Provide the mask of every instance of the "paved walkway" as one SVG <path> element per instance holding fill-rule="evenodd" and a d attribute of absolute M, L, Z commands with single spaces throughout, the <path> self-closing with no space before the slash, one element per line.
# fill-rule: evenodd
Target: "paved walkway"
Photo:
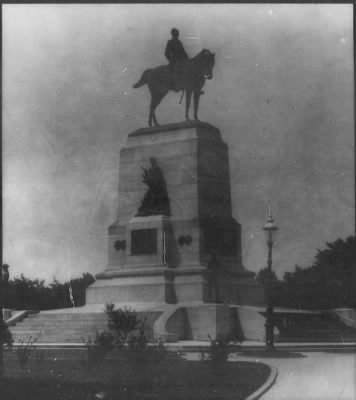
<path fill-rule="evenodd" d="M 271 357 L 260 357 L 256 352 L 256 355 L 247 356 L 242 353 L 236 353 L 230 354 L 229 359 L 232 361 L 251 361 L 262 362 L 275 367 L 278 371 L 276 382 L 267 392 L 260 397 L 260 400 L 356 400 L 356 357 L 355 353 L 303 352 L 305 353 L 294 353 L 296 357 L 281 357 L 277 358 Z M 199 359 L 199 354 L 195 353 L 186 353 L 187 358 L 192 359 Z"/>
<path fill-rule="evenodd" d="M 346 353 L 308 352 L 302 354 L 303 358 L 275 358 L 241 357 L 241 355 L 232 355 L 232 358 L 242 360 L 253 360 L 260 361 L 277 368 L 278 372 L 276 383 L 259 399 L 264 400 L 356 400 L 356 358 L 354 353 Z"/>

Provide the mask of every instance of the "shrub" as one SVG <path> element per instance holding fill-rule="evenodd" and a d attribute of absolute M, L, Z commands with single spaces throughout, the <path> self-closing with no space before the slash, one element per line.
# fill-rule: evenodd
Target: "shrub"
<path fill-rule="evenodd" d="M 138 329 L 138 333 L 139 334 L 135 335 L 131 332 L 131 333 L 128 339 L 128 348 L 129 348 L 131 352 L 138 352 L 143 351 L 147 349 L 148 342 L 147 338 L 145 334 L 145 321 L 143 321 L 140 325 Z"/>
<path fill-rule="evenodd" d="M 164 377 L 167 364 L 176 359 L 180 359 L 182 354 L 169 352 L 161 340 L 156 343 L 149 343 L 145 333 L 145 325 L 146 319 L 140 321 L 135 311 L 128 308 L 120 309 L 115 310 L 113 303 L 107 303 L 105 310 L 108 317 L 108 327 L 113 334 L 115 343 L 118 347 L 122 360 L 116 367 L 116 373 L 113 379 L 112 383 L 115 387 L 120 386 L 123 397 L 135 390 L 134 385 L 153 386 L 164 384 L 165 379 Z"/>
<path fill-rule="evenodd" d="M 113 349 L 114 342 L 114 338 L 111 333 L 103 332 L 96 332 L 96 336 L 93 341 L 89 335 L 88 340 L 81 338 L 87 349 L 87 361 L 89 366 L 96 366 L 105 359 L 107 353 Z"/>
<path fill-rule="evenodd" d="M 12 334 L 11 333 L 6 323 L 2 320 L 0 322 L 0 343 L 4 343 L 9 347 L 11 347 L 13 342 Z"/>
<path fill-rule="evenodd" d="M 147 346 L 147 340 L 144 331 L 144 323 L 140 322 L 135 312 L 127 308 L 115 310 L 113 303 L 106 303 L 105 312 L 108 318 L 108 327 L 111 332 L 96 332 L 96 336 L 94 340 L 89 336 L 87 340 L 82 339 L 87 349 L 87 359 L 89 366 L 93 366 L 97 365 L 104 360 L 108 352 L 112 350 L 116 344 L 120 346 L 125 350 L 122 354 L 126 356 L 126 353 L 129 349 L 131 353 L 131 359 L 135 353 L 138 353 Z M 138 330 L 138 335 L 134 335 L 133 332 Z"/>
<path fill-rule="evenodd" d="M 116 366 L 115 372 L 111 381 L 111 391 L 117 391 L 118 387 L 124 399 L 126 395 L 135 397 L 140 396 L 136 392 L 145 388 L 145 390 L 152 390 L 159 387 L 165 386 L 167 382 L 167 370 L 172 366 L 172 362 L 181 358 L 181 354 L 169 351 L 161 341 L 154 343 L 145 343 L 137 336 L 132 335 L 127 345 L 123 346 L 119 346 L 119 350 L 121 357 L 121 361 Z"/>
<path fill-rule="evenodd" d="M 211 339 L 209 335 L 210 341 L 210 347 L 208 353 L 208 360 L 212 361 L 215 364 L 226 362 L 228 358 L 229 350 L 228 346 L 229 344 L 229 338 L 225 336 L 219 335 L 218 335 L 216 339 Z"/>
<path fill-rule="evenodd" d="M 37 340 L 37 338 L 32 338 L 32 336 L 31 336 L 27 339 L 20 339 L 19 341 L 19 345 L 16 349 L 16 352 L 19 365 L 22 371 L 23 370 L 24 370 L 28 364 L 29 358 L 30 360 L 31 355 L 35 349 L 34 344 Z"/>
<path fill-rule="evenodd" d="M 136 312 L 128 308 L 114 310 L 114 304 L 108 302 L 106 305 L 105 311 L 108 317 L 108 326 L 109 330 L 113 331 L 115 338 L 116 344 L 122 344 L 127 343 L 130 335 L 135 331 L 142 327 L 142 322 L 138 318 Z"/>

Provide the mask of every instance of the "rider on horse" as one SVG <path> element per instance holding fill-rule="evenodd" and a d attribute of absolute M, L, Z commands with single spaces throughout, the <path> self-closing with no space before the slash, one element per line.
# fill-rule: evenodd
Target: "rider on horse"
<path fill-rule="evenodd" d="M 183 47 L 178 40 L 178 31 L 172 29 L 172 35 L 173 39 L 168 42 L 166 50 L 167 57 L 170 61 L 170 66 L 162 65 L 155 68 L 146 69 L 142 74 L 141 78 L 132 87 L 137 88 L 147 85 L 151 95 L 151 99 L 149 109 L 149 126 L 155 125 L 159 125 L 155 115 L 155 110 L 169 91 L 182 91 L 182 99 L 184 94 L 186 95 L 186 107 L 185 118 L 189 121 L 189 112 L 192 96 L 194 101 L 194 119 L 198 120 L 199 97 L 204 93 L 202 89 L 206 81 L 213 79 L 213 70 L 215 63 L 215 54 L 207 49 L 203 49 L 195 56 L 188 59 Z M 171 70 L 176 68 L 181 71 L 175 73 Z M 175 41 L 180 43 L 177 45 Z"/>
<path fill-rule="evenodd" d="M 179 35 L 178 29 L 174 28 L 171 31 L 172 39 L 168 40 L 165 51 L 165 56 L 169 62 L 169 69 L 172 76 L 172 82 L 174 90 L 179 85 L 179 81 L 183 78 L 182 75 L 184 72 L 184 62 L 189 58 L 183 46 L 182 42 L 178 39 Z M 199 93 L 204 94 L 204 92 L 202 91 Z"/>
<path fill-rule="evenodd" d="M 178 29 L 174 28 L 171 31 L 172 39 L 170 39 L 167 43 L 165 51 L 165 56 L 168 60 L 169 62 L 169 66 L 174 70 L 176 66 L 183 62 L 183 61 L 188 59 L 188 56 L 184 48 L 182 42 L 177 38 L 179 37 L 179 33 Z"/>
<path fill-rule="evenodd" d="M 178 39 L 179 35 L 178 29 L 174 28 L 171 31 L 172 39 L 168 40 L 165 51 L 165 56 L 169 62 L 169 69 L 172 76 L 172 82 L 175 89 L 179 84 L 179 79 L 183 71 L 183 67 L 184 61 L 188 59 L 188 56 L 183 46 L 182 42 Z"/>

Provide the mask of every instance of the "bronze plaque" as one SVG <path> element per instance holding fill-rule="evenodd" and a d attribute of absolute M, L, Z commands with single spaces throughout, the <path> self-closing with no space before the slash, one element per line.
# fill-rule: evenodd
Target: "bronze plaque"
<path fill-rule="evenodd" d="M 141 229 L 139 230 L 135 230 L 131 232 L 131 255 L 146 255 L 157 254 L 157 229 Z"/>

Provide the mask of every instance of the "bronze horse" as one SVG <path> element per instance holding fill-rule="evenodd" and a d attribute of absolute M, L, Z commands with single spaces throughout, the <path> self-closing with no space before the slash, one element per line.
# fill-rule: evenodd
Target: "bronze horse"
<path fill-rule="evenodd" d="M 155 110 L 162 100 L 167 94 L 169 90 L 177 92 L 183 90 L 186 94 L 186 105 L 185 118 L 189 121 L 189 111 L 192 92 L 194 99 L 194 119 L 198 121 L 198 108 L 201 91 L 206 79 L 210 80 L 213 76 L 212 72 L 215 62 L 215 54 L 204 48 L 194 57 L 185 61 L 173 71 L 171 66 L 160 66 L 152 69 L 148 69 L 144 71 L 140 80 L 132 87 L 137 88 L 147 84 L 151 94 L 151 100 L 149 114 L 149 126 L 152 126 L 152 121 L 157 127 L 158 123 L 155 114 Z"/>

